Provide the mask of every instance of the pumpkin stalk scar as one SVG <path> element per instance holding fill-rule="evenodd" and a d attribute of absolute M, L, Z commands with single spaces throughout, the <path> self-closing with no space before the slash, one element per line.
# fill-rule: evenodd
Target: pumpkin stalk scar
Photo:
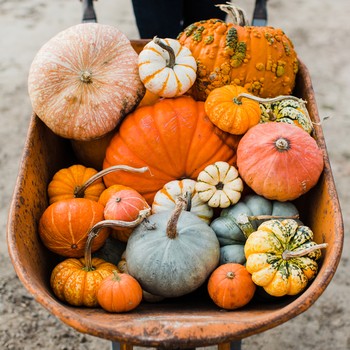
<path fill-rule="evenodd" d="M 278 151 L 286 151 L 290 149 L 290 143 L 287 139 L 280 137 L 282 138 L 278 138 L 275 142 L 275 145 Z"/>
<path fill-rule="evenodd" d="M 92 72 L 88 71 L 89 70 L 85 70 L 81 72 L 80 73 L 80 80 L 84 83 L 85 83 L 89 84 L 93 82 L 92 79 Z"/>

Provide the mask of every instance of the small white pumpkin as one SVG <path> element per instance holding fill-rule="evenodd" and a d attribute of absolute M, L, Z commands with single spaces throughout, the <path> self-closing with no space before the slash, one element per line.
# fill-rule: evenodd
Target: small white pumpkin
<path fill-rule="evenodd" d="M 191 52 L 187 47 L 183 46 L 176 39 L 160 39 L 156 37 L 142 48 L 144 49 L 140 52 L 138 59 L 139 74 L 141 79 L 147 90 L 161 97 L 170 98 L 182 95 L 190 89 L 196 79 L 197 66 L 196 61 Z"/>
<path fill-rule="evenodd" d="M 186 193 L 190 193 L 190 204 L 188 210 L 194 214 L 207 223 L 209 223 L 213 215 L 213 210 L 208 204 L 204 202 L 200 199 L 198 194 L 195 189 L 196 181 L 191 179 L 185 179 L 181 180 L 174 180 L 169 182 L 161 189 L 156 193 L 152 206 L 152 214 L 175 209 L 175 205 L 176 199 L 180 196 L 186 195 Z"/>
<path fill-rule="evenodd" d="M 241 197 L 241 194 L 243 190 L 243 182 L 238 173 L 236 168 L 226 162 L 220 161 L 209 165 L 199 173 L 195 188 L 198 193 L 199 197 L 202 201 L 207 202 L 209 206 L 214 207 L 226 208 L 238 202 Z"/>

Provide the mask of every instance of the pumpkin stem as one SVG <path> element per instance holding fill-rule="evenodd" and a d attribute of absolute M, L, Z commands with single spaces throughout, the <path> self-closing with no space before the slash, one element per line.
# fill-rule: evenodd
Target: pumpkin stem
<path fill-rule="evenodd" d="M 296 251 L 285 250 L 282 254 L 282 258 L 285 260 L 288 260 L 297 257 L 301 257 L 306 255 L 318 249 L 326 248 L 328 245 L 327 243 L 323 243 L 321 244 L 317 244 L 302 250 Z"/>
<path fill-rule="evenodd" d="M 121 278 L 118 271 L 117 270 L 113 270 L 113 280 L 116 281 L 120 281 L 121 279 Z"/>
<path fill-rule="evenodd" d="M 84 255 L 85 261 L 85 265 L 84 270 L 89 271 L 95 270 L 92 265 L 91 250 L 93 241 L 95 237 L 97 237 L 100 230 L 107 227 L 116 228 L 133 228 L 139 225 L 146 217 L 150 215 L 152 209 L 148 208 L 139 211 L 138 217 L 133 221 L 109 220 L 103 220 L 97 223 L 90 229 L 85 247 Z"/>
<path fill-rule="evenodd" d="M 187 200 L 185 196 L 178 196 L 175 203 L 175 208 L 167 224 L 166 233 L 169 239 L 175 239 L 177 236 L 177 223 L 179 219 L 181 212 L 186 209 L 187 204 Z"/>
<path fill-rule="evenodd" d="M 232 5 L 232 3 L 228 2 L 225 3 L 227 4 L 220 4 L 214 5 L 217 7 L 224 12 L 225 12 L 230 15 L 233 24 L 235 24 L 241 26 L 247 26 L 249 25 L 249 21 L 246 14 L 244 10 L 236 6 Z"/>
<path fill-rule="evenodd" d="M 85 192 L 86 188 L 96 181 L 102 177 L 112 172 L 120 170 L 130 172 L 139 173 L 143 173 L 150 169 L 148 167 L 136 168 L 131 167 L 126 165 L 115 165 L 102 170 L 93 176 L 88 180 L 81 186 L 77 187 L 74 192 L 74 197 L 77 198 L 83 198 Z"/>
<path fill-rule="evenodd" d="M 243 233 L 246 238 L 247 238 L 251 235 L 250 234 L 254 232 L 255 230 L 251 223 L 250 218 L 246 214 L 242 213 L 243 214 L 238 215 L 236 219 L 235 218 L 235 222 L 239 227 Z"/>
<path fill-rule="evenodd" d="M 256 231 L 253 226 L 251 222 L 251 221 L 258 220 L 282 219 L 298 219 L 300 215 L 288 216 L 283 216 L 265 215 L 249 216 L 243 213 L 242 213 L 235 218 L 235 222 L 237 225 L 241 230 L 246 238 L 247 238 L 251 235 L 250 234 Z"/>
<path fill-rule="evenodd" d="M 162 41 L 156 35 L 153 39 L 153 42 L 158 45 L 163 49 L 167 51 L 169 55 L 169 59 L 167 62 L 167 67 L 172 68 L 175 66 L 175 55 L 174 51 L 171 46 L 168 45 Z"/>
<path fill-rule="evenodd" d="M 289 149 L 290 148 L 290 144 L 289 144 L 288 140 L 285 140 L 287 139 L 280 137 L 282 138 L 277 139 L 275 142 L 275 146 L 276 146 L 278 151 L 284 151 Z"/>

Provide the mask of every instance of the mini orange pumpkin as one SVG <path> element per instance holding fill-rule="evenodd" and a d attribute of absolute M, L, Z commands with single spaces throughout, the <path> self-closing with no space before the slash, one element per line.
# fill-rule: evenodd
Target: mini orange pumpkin
<path fill-rule="evenodd" d="M 226 85 L 211 91 L 205 102 L 205 110 L 210 120 L 220 129 L 236 135 L 244 134 L 249 128 L 259 123 L 261 115 L 261 112 L 259 102 L 243 97 L 244 98 L 239 97 L 241 93 L 248 93 L 247 89 L 243 87 L 234 85 Z"/>
<path fill-rule="evenodd" d="M 137 280 L 127 273 L 120 273 L 115 269 L 112 274 L 105 278 L 101 283 L 97 291 L 97 299 L 100 306 L 105 310 L 111 312 L 127 312 L 136 308 L 141 303 L 143 294 L 141 287 Z"/>
<path fill-rule="evenodd" d="M 322 172 L 324 165 L 322 150 L 318 146 L 315 139 L 300 127 L 291 124 L 276 122 L 270 122 L 257 125 L 253 127 L 242 137 L 237 150 L 237 166 L 240 174 L 245 183 L 258 194 L 263 196 L 268 199 L 273 200 L 284 201 L 293 200 L 301 196 L 315 186 Z"/>
<path fill-rule="evenodd" d="M 97 201 L 102 193 L 105 189 L 105 186 L 101 178 L 97 179 L 94 183 L 87 187 L 82 188 L 88 180 L 89 180 L 98 173 L 94 168 L 86 167 L 78 163 L 67 168 L 64 168 L 55 173 L 48 186 L 48 195 L 50 204 L 62 200 L 73 198 L 85 198 Z"/>
<path fill-rule="evenodd" d="M 243 265 L 235 263 L 227 263 L 220 266 L 213 271 L 209 278 L 207 287 L 209 295 L 216 305 L 225 309 L 232 310 L 242 307 L 249 303 L 255 294 L 256 286 L 252 280 L 252 277 Z"/>

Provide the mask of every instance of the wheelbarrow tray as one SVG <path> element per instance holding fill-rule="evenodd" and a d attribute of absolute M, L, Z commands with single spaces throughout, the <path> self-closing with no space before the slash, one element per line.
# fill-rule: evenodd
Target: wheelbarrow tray
<path fill-rule="evenodd" d="M 318 275 L 300 296 L 270 299 L 257 296 L 246 306 L 238 310 L 226 311 L 216 306 L 209 298 L 204 287 L 186 297 L 154 303 L 142 302 L 140 306 L 131 312 L 123 314 L 114 314 L 108 313 L 99 308 L 72 307 L 61 302 L 54 296 L 49 284 L 49 280 L 52 269 L 58 262 L 58 258 L 44 247 L 40 240 L 37 230 L 39 218 L 48 205 L 47 194 L 47 186 L 55 172 L 72 164 L 76 161 L 69 141 L 53 134 L 35 114 L 32 115 L 8 218 L 7 235 L 9 253 L 17 275 L 26 288 L 40 304 L 66 324 L 80 332 L 122 343 L 145 346 L 183 348 L 205 346 L 236 341 L 272 328 L 285 322 L 305 311 L 318 299 L 330 282 L 335 272 L 341 256 L 344 232 L 341 211 L 324 139 L 319 117 L 311 80 L 306 67 L 301 61 L 294 94 L 306 100 L 310 116 L 315 124 L 315 137 L 324 154 L 325 166 L 318 183 L 313 189 L 296 201 L 303 222 L 313 230 L 316 243 L 328 242 L 328 247 L 324 250 Z M 145 41 L 132 41 L 135 50 L 139 52 L 145 43 Z"/>

